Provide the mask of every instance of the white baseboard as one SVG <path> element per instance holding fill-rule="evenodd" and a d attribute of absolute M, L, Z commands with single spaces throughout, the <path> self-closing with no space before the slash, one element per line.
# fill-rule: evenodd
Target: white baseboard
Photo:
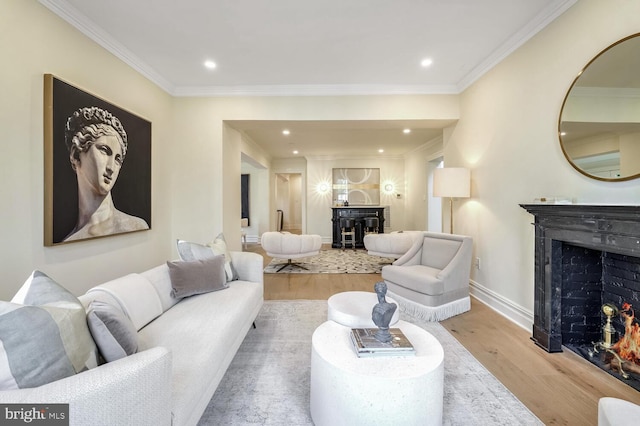
<path fill-rule="evenodd" d="M 533 312 L 530 311 L 518 305 L 472 280 L 470 282 L 470 295 L 521 327 L 530 332 L 533 326 Z"/>

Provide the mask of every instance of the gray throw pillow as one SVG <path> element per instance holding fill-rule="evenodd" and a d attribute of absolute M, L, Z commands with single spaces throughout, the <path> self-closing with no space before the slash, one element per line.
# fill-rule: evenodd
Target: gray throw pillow
<path fill-rule="evenodd" d="M 130 319 L 118 308 L 110 304 L 98 301 L 93 301 L 89 306 L 87 317 L 89 328 L 100 353 L 106 362 L 111 362 L 135 353 L 138 351 L 138 337 L 136 328 Z"/>
<path fill-rule="evenodd" d="M 98 365 L 98 352 L 87 325 L 85 309 L 80 301 L 71 293 L 42 272 L 34 271 L 11 302 L 0 301 L 0 377 L 0 390 L 37 387 L 70 376 Z"/>
<path fill-rule="evenodd" d="M 177 240 L 177 248 L 180 259 L 184 261 L 189 261 L 207 259 L 217 255 L 224 255 L 225 259 L 225 264 L 224 264 L 226 279 L 228 281 L 238 280 L 239 278 L 236 270 L 231 260 L 231 256 L 225 241 L 224 236 L 221 232 L 212 242 L 207 245 L 200 244 L 183 240 Z"/>
<path fill-rule="evenodd" d="M 223 255 L 217 255 L 207 259 L 198 259 L 190 261 L 167 261 L 172 287 L 171 296 L 175 298 L 180 298 L 224 289 L 228 287 L 225 274 L 224 265 L 225 260 Z"/>

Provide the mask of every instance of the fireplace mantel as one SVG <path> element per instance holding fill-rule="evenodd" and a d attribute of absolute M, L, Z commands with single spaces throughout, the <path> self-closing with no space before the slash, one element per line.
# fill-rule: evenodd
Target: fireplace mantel
<path fill-rule="evenodd" d="M 534 204 L 521 204 L 520 206 L 535 216 L 535 235 L 534 320 L 532 340 L 541 347 L 550 352 L 562 352 L 561 319 L 561 307 L 562 273 L 561 269 L 563 243 L 619 254 L 640 257 L 640 205 Z"/>

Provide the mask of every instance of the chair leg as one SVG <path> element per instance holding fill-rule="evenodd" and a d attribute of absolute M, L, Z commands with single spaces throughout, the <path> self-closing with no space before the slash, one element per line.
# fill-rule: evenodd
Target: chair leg
<path fill-rule="evenodd" d="M 280 267 L 276 272 L 279 272 L 285 268 L 289 266 L 295 266 L 305 270 L 309 270 L 308 268 L 304 266 L 297 263 L 293 263 L 290 258 L 289 260 L 288 258 L 288 262 Z"/>

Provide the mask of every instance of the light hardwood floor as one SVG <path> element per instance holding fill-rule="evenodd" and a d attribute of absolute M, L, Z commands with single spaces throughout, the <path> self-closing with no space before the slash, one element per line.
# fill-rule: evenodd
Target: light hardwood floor
<path fill-rule="evenodd" d="M 640 392 L 602 371 L 569 350 L 560 353 L 550 354 L 536 346 L 530 339 L 530 332 L 521 328 L 482 303 L 472 298 L 472 309 L 468 312 L 443 321 L 442 325 L 546 425 L 597 425 L 597 406 L 599 398 L 606 396 L 618 397 L 640 405 Z M 289 300 L 300 299 L 323 300 L 338 292 L 356 290 L 373 291 L 373 285 L 382 278 L 378 274 L 264 274 L 265 300 Z M 258 244 L 249 244 L 247 250 L 263 254 L 265 267 L 271 260 Z M 629 419 L 629 424 L 634 424 L 639 419 Z"/>

